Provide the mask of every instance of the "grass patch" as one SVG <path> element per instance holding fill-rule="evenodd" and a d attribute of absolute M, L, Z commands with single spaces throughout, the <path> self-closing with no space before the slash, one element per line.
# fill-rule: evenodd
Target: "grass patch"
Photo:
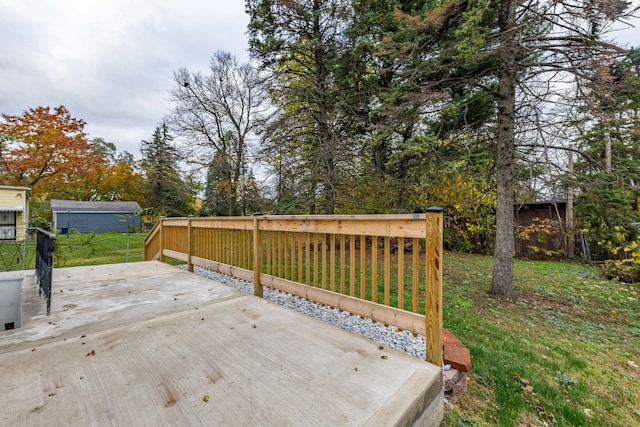
<path fill-rule="evenodd" d="M 90 265 L 110 264 L 143 261 L 144 255 L 144 240 L 147 233 L 120 233 L 82 234 L 72 233 L 65 235 L 60 234 L 56 236 L 56 244 L 54 258 L 54 267 L 66 267 Z M 36 248 L 36 234 L 32 233 L 25 241 L 16 242 L 12 241 L 0 241 L 0 271 L 10 271 L 35 268 Z"/>
<path fill-rule="evenodd" d="M 143 261 L 144 255 L 144 240 L 147 233 L 104 233 L 102 234 L 79 234 L 57 235 L 54 259 L 54 267 L 65 267 L 110 264 Z"/>
<path fill-rule="evenodd" d="M 0 241 L 0 271 L 11 271 L 29 269 L 35 268 L 35 254 L 36 242 L 34 237 L 29 236 L 29 238 L 23 241 Z"/>
<path fill-rule="evenodd" d="M 586 426 L 619 426 L 640 425 L 640 335 L 640 299 L 637 285 L 626 285 L 602 279 L 594 267 L 569 263 L 530 261 L 517 261 L 515 265 L 515 297 L 511 299 L 494 298 L 488 294 L 493 260 L 488 257 L 446 253 L 444 267 L 444 324 L 471 350 L 473 367 L 467 391 L 456 408 L 447 414 L 443 426 L 533 425 Z"/>

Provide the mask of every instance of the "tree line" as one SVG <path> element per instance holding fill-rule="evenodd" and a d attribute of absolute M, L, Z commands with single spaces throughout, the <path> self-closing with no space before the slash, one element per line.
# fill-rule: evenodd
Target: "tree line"
<path fill-rule="evenodd" d="M 3 116 L 0 172 L 5 180 L 23 183 L 50 197 L 66 187 L 79 200 L 140 200 L 154 215 L 245 215 L 257 211 L 281 214 L 384 213 L 424 211 L 431 204 L 445 207 L 450 221 L 446 242 L 458 249 L 495 254 L 492 292 L 507 296 L 513 292 L 514 202 L 576 198 L 575 222 L 612 254 L 620 254 L 637 240 L 638 230 L 631 225 L 638 218 L 640 53 L 611 41 L 613 25 L 626 22 L 637 10 L 623 0 L 514 1 L 510 0 L 247 0 L 250 63 L 241 63 L 229 52 L 215 52 L 206 71 L 175 70 L 170 95 L 173 107 L 149 140 L 141 142 L 142 161 L 136 163 L 128 153 L 118 154 L 113 145 L 102 140 L 82 141 L 82 122 L 69 117 L 65 110 L 53 111 L 67 119 L 69 128 L 60 129 L 86 157 L 82 164 L 99 164 L 95 172 L 53 169 L 60 152 L 41 165 L 27 165 L 23 155 L 32 148 L 48 153 L 40 135 L 32 141 L 19 133 L 19 121 L 51 112 L 40 108 L 27 111 L 23 116 Z M 202 194 L 202 206 L 196 206 L 197 194 Z M 23 161 L 23 172 L 13 163 Z M 570 237 L 574 227 L 563 230 Z"/>

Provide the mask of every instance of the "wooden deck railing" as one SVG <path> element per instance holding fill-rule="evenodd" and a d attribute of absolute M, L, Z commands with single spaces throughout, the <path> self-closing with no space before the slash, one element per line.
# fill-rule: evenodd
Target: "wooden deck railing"
<path fill-rule="evenodd" d="M 276 216 L 185 218 L 162 218 L 145 239 L 145 260 L 172 258 L 186 262 L 191 272 L 194 265 L 253 282 L 255 295 L 263 297 L 263 286 L 279 290 L 425 336 L 427 361 L 442 367 L 442 238 L 443 216 L 441 208 L 430 208 L 426 214 L 392 215 Z"/>

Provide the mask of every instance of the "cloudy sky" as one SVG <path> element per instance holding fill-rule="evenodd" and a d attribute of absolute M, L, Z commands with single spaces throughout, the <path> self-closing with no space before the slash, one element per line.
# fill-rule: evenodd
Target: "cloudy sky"
<path fill-rule="evenodd" d="M 72 115 L 87 122 L 86 130 L 90 138 L 101 137 L 116 144 L 118 148 L 139 156 L 139 144 L 142 139 L 148 139 L 169 109 L 168 92 L 172 85 L 172 72 L 184 66 L 191 71 L 206 70 L 211 55 L 217 50 L 230 51 L 242 61 L 248 60 L 246 30 L 248 18 L 244 12 L 244 0 L 110 0 L 102 1 L 80 0 L 0 0 L 0 113 L 19 115 L 29 107 L 65 105 Z M 635 28 L 617 34 L 627 44 L 640 46 L 640 28 Z"/>
<path fill-rule="evenodd" d="M 149 138 L 170 107 L 168 92 L 172 85 L 172 72 L 184 66 L 191 71 L 206 70 L 211 56 L 217 49 L 232 52 L 242 61 L 248 60 L 246 30 L 248 22 L 243 0 L 114 0 L 102 1 L 80 0 L 0 0 L 0 114 L 19 115 L 31 107 L 64 105 L 74 117 L 85 120 L 89 138 L 100 137 L 116 144 L 119 150 L 126 150 L 138 157 L 140 140 Z"/>

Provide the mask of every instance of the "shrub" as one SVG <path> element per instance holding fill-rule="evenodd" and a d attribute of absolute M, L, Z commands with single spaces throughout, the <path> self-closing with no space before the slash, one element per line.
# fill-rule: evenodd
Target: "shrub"
<path fill-rule="evenodd" d="M 563 248 L 553 249 L 552 240 L 559 240 L 562 234 L 562 230 L 558 221 L 550 219 L 542 219 L 535 217 L 530 225 L 516 227 L 516 238 L 528 243 L 527 248 L 531 250 L 538 256 L 553 257 L 563 254 Z"/>
<path fill-rule="evenodd" d="M 640 281 L 640 244 L 638 241 L 634 241 L 623 248 L 622 255 L 624 258 L 616 260 L 606 260 L 604 264 L 603 271 L 607 278 L 614 278 L 624 282 L 633 283 Z"/>

